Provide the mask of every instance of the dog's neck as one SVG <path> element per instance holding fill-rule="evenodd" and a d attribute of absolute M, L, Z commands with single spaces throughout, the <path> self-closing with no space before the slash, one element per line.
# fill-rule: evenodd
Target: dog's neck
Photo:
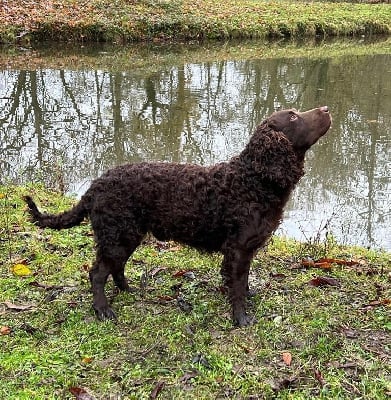
<path fill-rule="evenodd" d="M 295 151 L 291 143 L 282 132 L 277 132 L 270 128 L 265 123 L 258 126 L 244 150 L 230 161 L 235 164 L 236 168 L 240 168 L 244 177 L 251 180 L 256 179 L 261 184 L 268 184 L 286 190 L 292 189 L 304 174 L 304 153 Z"/>

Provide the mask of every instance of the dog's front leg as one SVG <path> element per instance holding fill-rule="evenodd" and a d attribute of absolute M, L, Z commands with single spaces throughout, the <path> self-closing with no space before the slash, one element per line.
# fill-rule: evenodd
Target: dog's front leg
<path fill-rule="evenodd" d="M 223 281 L 228 290 L 228 294 L 232 307 L 233 323 L 241 327 L 249 325 L 255 321 L 253 317 L 249 316 L 246 312 L 246 299 L 248 291 L 248 279 L 250 264 L 253 253 L 248 250 L 227 246 L 224 252 L 224 257 L 221 272 L 223 279 Z"/>

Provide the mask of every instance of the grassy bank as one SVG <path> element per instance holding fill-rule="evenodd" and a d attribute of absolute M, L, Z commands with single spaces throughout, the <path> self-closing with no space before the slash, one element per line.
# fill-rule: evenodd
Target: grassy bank
<path fill-rule="evenodd" d="M 6 0 L 0 11 L 0 42 L 12 43 L 49 40 L 64 41 L 97 41 L 120 42 L 147 40 L 189 40 L 237 38 L 296 37 L 322 35 L 351 35 L 381 33 L 388 35 L 391 31 L 391 8 L 389 4 L 366 4 L 284 1 L 227 0 L 223 2 L 212 0 L 136 0 L 132 1 L 120 0 L 91 0 L 87 2 L 83 0 L 54 0 L 49 2 L 45 0 Z"/>
<path fill-rule="evenodd" d="M 36 186 L 25 187 L 1 186 L 0 191 L 0 339 L 3 350 L 0 354 L 0 399 L 71 399 L 84 394 L 89 399 L 225 399 L 304 399 L 318 396 L 324 399 L 349 398 L 386 399 L 390 393 L 390 292 L 391 254 L 355 248 L 342 248 L 333 242 L 306 244 L 274 237 L 266 251 L 260 251 L 254 261 L 250 284 L 260 292 L 250 300 L 250 309 L 259 322 L 245 329 L 233 329 L 225 296 L 220 291 L 219 265 L 222 257 L 204 255 L 174 243 L 146 242 L 137 252 L 127 267 L 127 275 L 135 289 L 134 294 L 117 294 L 110 282 L 107 289 L 119 318 L 118 324 L 97 322 L 91 311 L 88 272 L 93 256 L 93 243 L 89 223 L 64 231 L 40 230 L 27 221 L 21 196 L 27 192 L 33 194 L 46 211 L 65 209 L 74 201 Z M 330 259 L 314 264 L 322 256 Z"/>

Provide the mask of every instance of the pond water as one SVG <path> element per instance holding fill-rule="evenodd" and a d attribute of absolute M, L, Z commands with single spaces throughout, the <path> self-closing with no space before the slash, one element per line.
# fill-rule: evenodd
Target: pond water
<path fill-rule="evenodd" d="M 296 189 L 285 213 L 285 219 L 278 232 L 287 236 L 315 241 L 330 232 L 342 243 L 391 249 L 391 54 L 386 50 L 385 54 L 306 57 L 285 56 L 280 52 L 278 56 L 265 58 L 258 54 L 244 60 L 237 56 L 220 61 L 193 61 L 183 62 L 175 57 L 151 69 L 136 65 L 132 59 L 118 70 L 75 67 L 71 61 L 61 68 L 48 66 L 0 69 L 0 181 L 23 183 L 31 181 L 40 181 L 79 195 L 85 191 L 91 180 L 110 167 L 130 161 L 151 160 L 190 162 L 206 165 L 227 159 L 241 151 L 256 125 L 276 109 L 290 107 L 302 110 L 328 104 L 333 116 L 333 129 L 307 154 L 306 175 Z M 146 49 L 143 56 L 147 64 L 150 55 Z M 98 50 L 102 56 L 109 50 Z"/>

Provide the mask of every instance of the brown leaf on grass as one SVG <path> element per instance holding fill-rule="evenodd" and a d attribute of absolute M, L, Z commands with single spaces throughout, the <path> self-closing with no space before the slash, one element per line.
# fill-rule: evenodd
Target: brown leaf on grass
<path fill-rule="evenodd" d="M 179 380 L 181 383 L 186 384 L 190 383 L 190 381 L 199 375 L 199 372 L 195 370 L 188 372 L 186 372 Z"/>
<path fill-rule="evenodd" d="M 331 258 L 320 258 L 320 259 L 313 261 L 315 260 L 307 259 L 303 259 L 300 264 L 302 266 L 311 268 L 330 269 L 332 268 L 332 264 L 335 264 L 343 266 L 353 266 L 361 264 L 357 261 L 351 260 L 350 261 L 341 259 Z"/>
<path fill-rule="evenodd" d="M 20 304 L 20 305 L 12 303 L 8 301 L 4 301 L 3 304 L 9 309 L 15 311 L 25 311 L 30 310 L 35 307 L 35 305 L 29 304 L 23 304 L 25 305 Z"/>
<path fill-rule="evenodd" d="M 193 271 L 189 270 L 181 270 L 176 272 L 171 276 L 176 277 L 185 277 L 191 279 L 195 279 L 195 276 Z"/>
<path fill-rule="evenodd" d="M 332 266 L 330 262 L 325 261 L 319 262 L 321 261 L 306 260 L 302 260 L 301 262 L 301 266 L 313 268 L 330 269 L 331 269 Z"/>
<path fill-rule="evenodd" d="M 159 251 L 169 251 L 170 247 L 172 247 L 172 242 L 156 241 L 154 243 L 153 241 L 153 246 Z"/>
<path fill-rule="evenodd" d="M 391 304 L 391 299 L 385 298 L 386 299 L 373 300 L 368 303 L 369 304 L 364 305 L 364 307 L 370 307 L 383 306 Z"/>
<path fill-rule="evenodd" d="M 168 250 L 169 251 L 174 252 L 179 251 L 184 248 L 180 245 L 176 245 L 176 246 L 169 247 Z"/>
<path fill-rule="evenodd" d="M 8 326 L 1 326 L 0 329 L 0 335 L 9 335 L 11 332 L 11 328 Z"/>
<path fill-rule="evenodd" d="M 37 281 L 33 281 L 29 283 L 29 286 L 31 286 L 44 289 L 47 290 L 49 290 L 53 288 L 53 286 L 52 285 L 48 285 L 41 283 Z"/>
<path fill-rule="evenodd" d="M 12 260 L 13 264 L 17 264 L 28 265 L 29 261 L 28 259 L 24 258 L 16 258 Z"/>
<path fill-rule="evenodd" d="M 323 277 L 319 276 L 312 279 L 308 282 L 309 285 L 314 287 L 327 286 L 340 286 L 339 282 L 335 279 L 330 277 Z"/>
<path fill-rule="evenodd" d="M 321 373 L 318 369 L 314 369 L 314 376 L 315 378 L 319 383 L 321 387 L 325 387 L 324 386 L 326 383 Z"/>
<path fill-rule="evenodd" d="M 352 266 L 361 264 L 357 261 L 353 260 L 349 260 L 330 258 L 322 258 L 316 261 L 320 263 L 326 262 L 327 263 L 340 265 L 345 266 Z"/>
<path fill-rule="evenodd" d="M 282 354 L 282 358 L 285 364 L 285 365 L 290 366 L 292 361 L 292 356 L 290 352 L 283 352 Z"/>
<path fill-rule="evenodd" d="M 270 277 L 277 280 L 282 280 L 286 278 L 286 275 L 282 273 L 270 273 Z"/>
<path fill-rule="evenodd" d="M 89 272 L 91 268 L 90 264 L 86 263 L 85 263 L 81 265 L 80 269 L 85 272 Z"/>
<path fill-rule="evenodd" d="M 165 382 L 163 381 L 158 381 L 152 391 L 149 397 L 151 400 L 155 400 L 159 394 L 163 389 L 165 385 Z"/>
<path fill-rule="evenodd" d="M 70 387 L 69 390 L 75 397 L 78 400 L 96 400 L 96 398 L 87 392 L 87 390 L 83 388 L 77 387 Z"/>
<path fill-rule="evenodd" d="M 177 298 L 172 296 L 166 295 L 161 295 L 157 297 L 159 298 L 158 299 L 163 302 L 169 302 L 176 299 Z"/>
<path fill-rule="evenodd" d="M 239 347 L 243 350 L 245 354 L 250 354 L 253 350 L 252 348 L 240 343 L 238 343 L 238 347 Z"/>

